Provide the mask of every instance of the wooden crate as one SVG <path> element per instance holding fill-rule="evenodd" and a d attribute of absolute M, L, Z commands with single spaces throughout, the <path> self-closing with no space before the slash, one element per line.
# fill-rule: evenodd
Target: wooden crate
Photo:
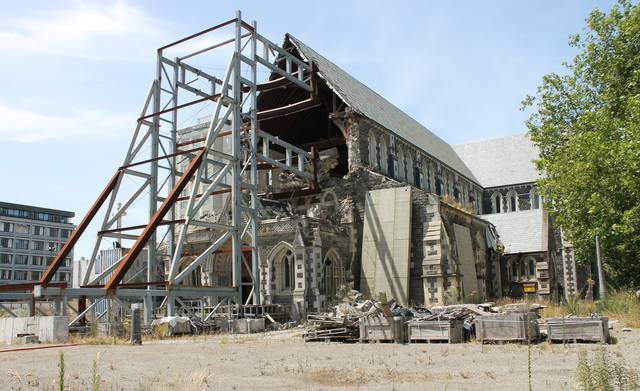
<path fill-rule="evenodd" d="M 360 342 L 389 342 L 406 343 L 407 339 L 406 323 L 408 319 L 400 316 L 394 317 L 374 316 L 376 317 L 361 318 L 359 323 L 360 333 Z"/>
<path fill-rule="evenodd" d="M 408 322 L 408 336 L 409 342 L 424 341 L 428 342 L 433 341 L 444 341 L 450 343 L 462 343 L 464 340 L 463 320 L 429 321 L 421 321 L 415 320 Z"/>
<path fill-rule="evenodd" d="M 586 341 L 608 343 L 610 339 L 608 324 L 608 318 L 604 317 L 595 318 L 587 317 L 580 318 L 576 317 L 570 318 L 550 318 L 546 319 L 548 338 L 549 341 Z"/>
<path fill-rule="evenodd" d="M 515 341 L 526 342 L 527 340 L 536 341 L 539 337 L 539 329 L 537 321 L 538 316 L 534 313 L 528 313 L 529 325 L 527 325 L 527 313 L 508 313 L 506 314 L 487 315 L 476 318 L 476 339 L 482 342 L 487 341 Z"/>

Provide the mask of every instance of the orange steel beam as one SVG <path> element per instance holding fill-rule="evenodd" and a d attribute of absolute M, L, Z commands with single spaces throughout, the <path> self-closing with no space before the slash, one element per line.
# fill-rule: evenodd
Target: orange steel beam
<path fill-rule="evenodd" d="M 78 225 L 62 248 L 58 253 L 49 267 L 40 280 L 40 285 L 45 285 L 49 283 L 62 263 L 69 254 L 77 242 L 97 213 L 116 186 L 122 174 L 122 171 L 118 170 L 108 183 L 97 199 L 91 207 L 79 225 Z"/>
<path fill-rule="evenodd" d="M 142 233 L 112 275 L 106 286 L 107 291 L 113 292 L 124 277 L 130 267 L 142 251 L 147 242 L 155 232 L 165 216 L 179 197 L 180 194 L 184 189 L 191 178 L 195 173 L 202 162 L 205 154 L 206 149 L 202 149 L 191 162 L 170 193 L 153 216 Z"/>

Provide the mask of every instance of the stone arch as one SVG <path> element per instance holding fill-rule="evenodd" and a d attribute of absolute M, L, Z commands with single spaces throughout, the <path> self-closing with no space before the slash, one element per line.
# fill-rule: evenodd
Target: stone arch
<path fill-rule="evenodd" d="M 323 192 L 321 200 L 321 204 L 326 211 L 328 216 L 334 216 L 338 209 L 338 202 L 336 194 L 333 190 L 330 189 Z"/>
<path fill-rule="evenodd" d="M 277 244 L 269 253 L 267 258 L 268 272 L 268 290 L 271 295 L 292 295 L 295 288 L 295 256 L 293 245 L 283 241 Z"/>
<path fill-rule="evenodd" d="M 506 203 L 506 211 L 510 212 L 514 212 L 519 210 L 518 199 L 518 195 L 516 191 L 514 190 L 509 190 L 507 193 L 506 198 L 507 202 Z"/>
<path fill-rule="evenodd" d="M 536 279 L 536 260 L 534 256 L 529 256 L 524 259 L 525 268 L 527 273 L 527 278 L 530 279 Z"/>
<path fill-rule="evenodd" d="M 337 298 L 337 294 L 342 286 L 346 284 L 346 271 L 344 265 L 340 256 L 335 248 L 330 248 L 327 252 L 323 260 L 323 274 L 324 278 L 323 281 L 324 293 L 327 301 L 332 301 Z"/>
<path fill-rule="evenodd" d="M 496 191 L 491 196 L 492 213 L 499 213 L 503 212 L 502 209 L 502 195 L 501 193 Z"/>
<path fill-rule="evenodd" d="M 535 187 L 531 188 L 531 189 L 529 193 L 530 203 L 530 209 L 539 209 L 540 207 L 540 197 Z"/>

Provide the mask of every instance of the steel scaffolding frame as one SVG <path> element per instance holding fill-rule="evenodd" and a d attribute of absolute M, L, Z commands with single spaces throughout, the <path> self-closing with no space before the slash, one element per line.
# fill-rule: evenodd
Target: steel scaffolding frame
<path fill-rule="evenodd" d="M 259 120 L 306 109 L 318 104 L 313 64 L 305 63 L 258 33 L 256 21 L 250 24 L 243 21 L 239 10 L 235 18 L 157 49 L 155 77 L 144 104 L 123 162 L 55 258 L 39 282 L 33 285 L 31 293 L 0 293 L 0 299 L 80 298 L 79 313 L 89 313 L 85 299 L 90 298 L 95 302 L 111 297 L 142 298 L 145 310 L 145 321 L 150 322 L 157 298 L 163 298 L 169 316 L 176 314 L 175 301 L 184 298 L 214 297 L 220 302 L 241 304 L 243 266 L 251 279 L 251 292 L 246 303 L 261 304 L 258 244 L 258 164 L 291 172 L 308 183 L 310 187 L 317 188 L 315 153 L 306 151 L 259 130 Z M 68 288 L 52 281 L 56 272 L 101 209 L 104 213 L 80 288 Z M 232 285 L 228 287 L 193 287 L 184 285 L 185 279 L 211 256 L 222 251 L 231 242 Z M 209 102 L 215 103 L 205 138 L 186 142 L 177 139 L 180 114 Z M 257 112 L 257 93 L 293 84 L 309 93 L 309 99 L 284 107 Z M 99 252 L 107 238 L 134 241 L 127 253 L 95 277 L 92 272 Z M 193 59 L 230 44 L 234 49 L 223 77 L 217 77 L 191 63 Z M 199 218 L 199 212 L 209 197 L 226 193 L 230 198 L 230 221 L 208 221 Z M 209 229 L 215 237 L 207 248 L 186 264 L 183 256 L 189 233 L 196 227 Z M 233 38 L 200 48 L 171 59 L 166 55 L 168 51 L 191 44 L 209 34 L 233 27 Z M 147 192 L 147 223 L 121 227 L 116 223 L 131 210 L 133 204 L 144 198 Z M 146 282 L 128 283 L 123 278 L 146 250 Z M 261 84 L 256 80 L 259 66 L 278 77 Z M 130 194 L 122 189 L 126 178 L 142 180 Z M 231 151 L 215 145 L 215 139 L 231 137 Z M 189 79 L 204 80 L 210 90 L 195 88 Z M 177 216 L 176 202 L 187 202 L 184 214 Z M 274 149 L 285 155 L 282 160 L 271 155 Z M 168 274 L 158 268 L 165 262 L 169 262 Z M 179 172 L 179 165 L 187 162 L 186 170 Z M 0 292 L 21 290 L 1 287 Z M 251 253 L 251 264 L 245 257 L 244 252 Z M 114 210 L 117 201 L 123 205 Z M 212 173 L 207 167 L 216 167 Z"/>

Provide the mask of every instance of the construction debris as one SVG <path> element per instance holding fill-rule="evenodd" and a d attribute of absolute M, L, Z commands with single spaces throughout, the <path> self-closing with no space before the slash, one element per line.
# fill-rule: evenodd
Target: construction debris
<path fill-rule="evenodd" d="M 307 331 L 303 336 L 306 341 L 337 341 L 346 342 L 393 341 L 398 342 L 439 341 L 451 343 L 458 343 L 476 336 L 476 327 L 479 328 L 478 339 L 485 341 L 497 340 L 504 341 L 518 341 L 535 340 L 539 338 L 538 313 L 545 306 L 538 304 L 508 304 L 497 308 L 494 303 L 470 304 L 458 304 L 428 308 L 420 307 L 403 307 L 397 304 L 394 299 L 387 299 L 385 293 L 378 294 L 379 300 L 366 299 L 357 291 L 351 291 L 349 295 L 329 313 L 307 315 Z"/>

